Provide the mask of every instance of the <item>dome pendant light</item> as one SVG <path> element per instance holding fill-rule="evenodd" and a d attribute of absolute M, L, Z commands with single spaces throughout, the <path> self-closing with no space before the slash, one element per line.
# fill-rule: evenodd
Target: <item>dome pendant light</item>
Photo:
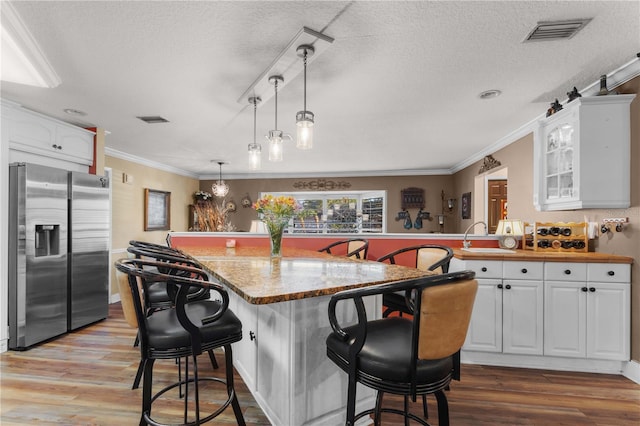
<path fill-rule="evenodd" d="M 297 49 L 297 55 L 303 58 L 304 70 L 304 109 L 296 114 L 297 136 L 297 140 L 296 144 L 297 148 L 307 150 L 312 148 L 313 144 L 313 137 L 314 115 L 311 111 L 307 111 L 306 100 L 307 61 L 308 57 L 313 55 L 315 49 L 310 45 L 300 45 Z"/>
<path fill-rule="evenodd" d="M 222 165 L 226 163 L 219 161 L 217 163 L 219 164 L 220 170 L 219 181 L 212 183 L 212 192 L 214 196 L 219 197 L 224 197 L 228 194 L 229 190 L 229 186 L 226 184 L 222 178 Z"/>
<path fill-rule="evenodd" d="M 248 144 L 249 162 L 249 166 L 250 170 L 259 170 L 261 167 L 261 145 L 256 142 L 256 128 L 257 106 L 258 103 L 261 102 L 261 98 L 257 97 L 249 97 L 248 99 L 249 103 L 253 104 L 254 110 L 254 134 L 253 143 Z"/>
<path fill-rule="evenodd" d="M 275 75 L 270 77 L 268 81 L 274 85 L 275 95 L 275 123 L 274 130 L 270 130 L 266 137 L 269 141 L 269 161 L 274 162 L 279 162 L 283 161 L 283 142 L 284 138 L 292 139 L 290 135 L 284 134 L 282 130 L 278 130 L 277 120 L 278 114 L 278 84 L 284 82 L 283 76 Z"/>

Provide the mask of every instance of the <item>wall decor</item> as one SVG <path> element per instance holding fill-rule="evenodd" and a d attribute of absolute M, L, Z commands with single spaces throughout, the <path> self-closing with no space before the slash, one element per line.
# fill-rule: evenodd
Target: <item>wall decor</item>
<path fill-rule="evenodd" d="M 576 87 L 574 86 L 572 91 L 571 92 L 567 92 L 568 100 L 568 102 L 570 102 L 582 96 L 578 91 Z"/>
<path fill-rule="evenodd" d="M 401 208 L 404 210 L 412 208 L 424 209 L 425 206 L 424 201 L 424 189 L 420 188 L 412 187 L 410 188 L 406 188 L 401 190 Z"/>
<path fill-rule="evenodd" d="M 559 102 L 556 98 L 554 102 L 550 104 L 550 108 L 547 110 L 546 117 L 548 117 L 563 109 L 562 105 Z"/>
<path fill-rule="evenodd" d="M 306 182 L 302 181 L 294 182 L 293 187 L 297 189 L 312 190 L 322 191 L 346 189 L 351 187 L 351 183 L 344 181 L 335 181 L 323 179 L 318 179 Z"/>
<path fill-rule="evenodd" d="M 243 208 L 247 208 L 252 206 L 252 201 L 248 193 L 246 193 L 244 197 L 241 200 L 241 204 Z"/>
<path fill-rule="evenodd" d="M 145 188 L 144 197 L 144 231 L 165 230 L 170 230 L 170 192 L 156 190 Z"/>
<path fill-rule="evenodd" d="M 461 213 L 462 219 L 470 219 L 471 217 L 471 192 L 466 192 L 468 193 L 463 193 L 461 199 L 462 200 L 461 205 Z"/>
<path fill-rule="evenodd" d="M 478 174 L 481 174 L 485 172 L 495 168 L 501 166 L 501 162 L 495 159 L 494 159 L 492 155 L 486 155 L 483 160 L 483 164 L 479 170 Z"/>

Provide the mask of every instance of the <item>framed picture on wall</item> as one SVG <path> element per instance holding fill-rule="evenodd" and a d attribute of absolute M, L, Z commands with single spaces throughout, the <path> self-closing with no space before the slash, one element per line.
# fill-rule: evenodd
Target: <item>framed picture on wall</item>
<path fill-rule="evenodd" d="M 170 230 L 170 192 L 156 190 L 145 188 L 144 211 L 144 231 L 165 230 Z"/>
<path fill-rule="evenodd" d="M 471 217 L 471 192 L 466 192 L 468 193 L 463 193 L 461 199 L 461 213 L 462 219 L 470 219 Z"/>

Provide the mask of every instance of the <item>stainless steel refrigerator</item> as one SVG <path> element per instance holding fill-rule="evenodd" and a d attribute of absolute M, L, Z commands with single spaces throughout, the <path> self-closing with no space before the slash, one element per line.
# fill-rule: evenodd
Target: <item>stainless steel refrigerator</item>
<path fill-rule="evenodd" d="M 108 181 L 103 177 L 26 163 L 10 164 L 9 188 L 9 349 L 22 349 L 106 317 L 108 310 L 108 259 L 109 215 Z"/>

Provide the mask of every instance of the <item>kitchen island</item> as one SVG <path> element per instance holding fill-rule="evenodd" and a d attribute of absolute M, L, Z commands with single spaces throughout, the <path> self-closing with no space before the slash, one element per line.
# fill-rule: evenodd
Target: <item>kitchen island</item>
<path fill-rule="evenodd" d="M 347 377 L 326 356 L 325 338 L 331 331 L 328 319 L 328 305 L 331 295 L 341 290 L 424 276 L 430 274 L 413 268 L 334 256 L 311 250 L 283 247 L 283 258 L 270 258 L 268 247 L 240 247 L 232 248 L 175 244 L 178 248 L 203 264 L 210 274 L 230 289 L 230 307 L 243 323 L 243 341 L 234 344 L 234 365 L 272 424 L 285 426 L 320 425 L 343 425 L 346 412 L 346 397 Z M 357 410 L 374 407 L 375 393 L 369 389 L 359 386 Z M 381 318 L 381 297 L 373 297 L 364 302 L 371 318 Z M 355 322 L 355 310 L 352 305 L 343 304 L 338 317 L 345 322 Z M 370 419 L 364 418 L 361 423 L 366 424 Z"/>

